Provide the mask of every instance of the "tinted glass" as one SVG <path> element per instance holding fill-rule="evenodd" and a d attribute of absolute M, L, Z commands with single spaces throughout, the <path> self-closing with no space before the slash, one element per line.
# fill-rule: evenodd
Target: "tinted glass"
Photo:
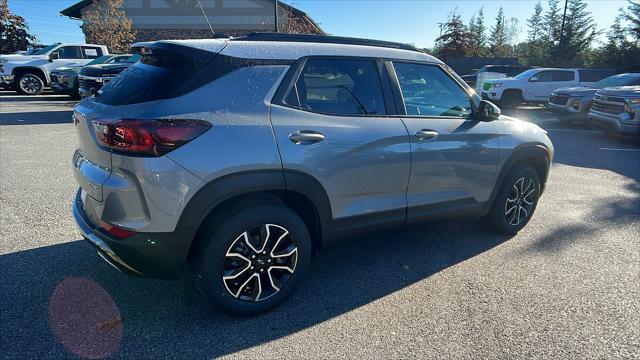
<path fill-rule="evenodd" d="M 155 49 L 153 55 L 145 56 L 142 60 L 127 68 L 102 88 L 102 93 L 95 101 L 110 105 L 124 105 L 164 99 L 176 96 L 181 86 L 193 78 L 196 69 L 192 58 L 179 54 Z"/>
<path fill-rule="evenodd" d="M 550 82 L 554 81 L 554 72 L 552 71 L 542 71 L 540 72 L 539 72 L 534 76 L 537 77 L 536 83 L 537 82 Z"/>
<path fill-rule="evenodd" d="M 86 64 L 89 65 L 101 64 L 107 62 L 112 57 L 107 55 L 108 56 L 102 56 L 95 59 L 88 63 Z"/>
<path fill-rule="evenodd" d="M 594 83 L 591 87 L 598 89 L 603 89 L 601 88 L 620 86 L 631 85 L 635 84 L 633 81 L 637 79 L 636 84 L 640 80 L 640 75 L 634 74 L 621 74 L 617 75 L 611 76 Z"/>
<path fill-rule="evenodd" d="M 529 70 L 528 70 L 521 73 L 516 76 L 514 76 L 518 79 L 527 79 L 533 76 L 537 73 L 537 70 L 533 69 Z"/>
<path fill-rule="evenodd" d="M 406 63 L 395 63 L 396 72 L 399 80 L 407 115 L 468 117 L 472 111 L 470 99 L 467 93 L 450 77 L 438 66 Z"/>
<path fill-rule="evenodd" d="M 306 62 L 305 66 L 292 91 L 286 98 L 287 103 L 305 110 L 323 113 L 341 115 L 377 115 L 386 114 L 378 70 L 375 61 L 361 60 L 311 59 Z"/>
<path fill-rule="evenodd" d="M 554 81 L 573 81 L 575 78 L 575 73 L 571 71 L 555 71 L 554 74 Z"/>
<path fill-rule="evenodd" d="M 45 54 L 57 46 L 59 45 L 57 44 L 52 44 L 38 50 L 33 51 L 31 54 L 32 55 L 43 55 Z"/>
<path fill-rule="evenodd" d="M 90 47 L 83 47 L 82 50 L 85 58 L 92 59 L 98 58 L 98 57 L 102 56 L 102 51 L 100 48 Z"/>
<path fill-rule="evenodd" d="M 70 46 L 66 46 L 57 50 L 59 54 L 59 58 L 62 59 L 81 59 L 83 58 L 81 54 L 80 47 Z"/>

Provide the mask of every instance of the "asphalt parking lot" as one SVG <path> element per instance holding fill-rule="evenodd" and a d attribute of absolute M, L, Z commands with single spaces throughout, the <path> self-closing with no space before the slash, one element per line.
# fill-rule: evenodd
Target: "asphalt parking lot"
<path fill-rule="evenodd" d="M 315 258 L 309 276 L 294 296 L 280 308 L 258 318 L 238 319 L 223 315 L 203 302 L 188 276 L 175 282 L 131 278 L 115 271 L 83 241 L 76 229 L 69 209 L 77 187 L 69 164 L 77 140 L 70 116 L 73 103 L 64 97 L 50 95 L 28 98 L 0 91 L 0 234 L 1 358 L 59 358 L 86 357 L 203 359 L 218 357 L 241 358 L 580 358 L 638 358 L 640 351 L 640 148 L 637 142 L 612 138 L 581 125 L 564 125 L 540 108 L 520 108 L 510 113 L 547 128 L 557 150 L 546 192 L 531 223 L 516 237 L 500 237 L 485 231 L 477 219 L 460 219 L 426 224 L 419 228 L 369 235 L 341 248 L 324 252 Z"/>

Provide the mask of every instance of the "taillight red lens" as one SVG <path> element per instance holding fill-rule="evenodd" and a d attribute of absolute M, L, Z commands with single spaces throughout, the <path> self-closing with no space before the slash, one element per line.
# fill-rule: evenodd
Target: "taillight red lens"
<path fill-rule="evenodd" d="M 110 224 L 103 221 L 100 221 L 100 227 L 108 233 L 119 239 L 125 239 L 135 235 L 136 232 L 120 228 Z"/>
<path fill-rule="evenodd" d="M 146 156 L 161 156 L 177 148 L 194 139 L 211 128 L 211 124 L 203 120 L 180 119 L 153 119 L 149 120 L 135 119 L 121 119 L 117 120 L 94 120 L 93 124 L 96 136 L 101 145 L 114 151 L 133 155 Z"/>

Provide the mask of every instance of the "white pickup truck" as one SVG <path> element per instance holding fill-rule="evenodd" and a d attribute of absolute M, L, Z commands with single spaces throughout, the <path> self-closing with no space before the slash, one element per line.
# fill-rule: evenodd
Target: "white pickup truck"
<path fill-rule="evenodd" d="M 507 78 L 487 80 L 483 83 L 481 95 L 485 99 L 498 102 L 505 106 L 514 106 L 524 102 L 546 102 L 552 92 L 556 89 L 566 87 L 571 87 L 588 86 L 604 78 L 615 74 L 615 70 L 605 69 L 583 69 L 549 68 L 536 68 L 521 73 L 512 78 Z"/>
<path fill-rule="evenodd" d="M 28 55 L 21 54 L 7 55 L 0 55 L 0 85 L 4 87 L 11 87 L 21 94 L 28 95 L 39 95 L 50 82 L 50 71 L 58 67 L 84 65 L 98 57 L 109 54 L 107 47 L 102 45 L 84 44 L 67 44 L 57 43 L 45 47 L 34 52 Z"/>

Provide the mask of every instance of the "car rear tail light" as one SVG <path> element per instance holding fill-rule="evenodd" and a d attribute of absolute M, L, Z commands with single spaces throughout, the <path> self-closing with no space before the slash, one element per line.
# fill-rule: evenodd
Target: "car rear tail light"
<path fill-rule="evenodd" d="M 103 147 L 118 152 L 132 155 L 157 157 L 164 155 L 194 139 L 211 128 L 211 124 L 203 120 L 180 119 L 120 119 L 116 120 L 94 120 L 93 125 L 97 139 Z"/>
<path fill-rule="evenodd" d="M 125 239 L 135 235 L 136 232 L 120 228 L 105 222 L 101 220 L 100 223 L 100 228 L 104 230 L 108 233 L 119 239 Z"/>

